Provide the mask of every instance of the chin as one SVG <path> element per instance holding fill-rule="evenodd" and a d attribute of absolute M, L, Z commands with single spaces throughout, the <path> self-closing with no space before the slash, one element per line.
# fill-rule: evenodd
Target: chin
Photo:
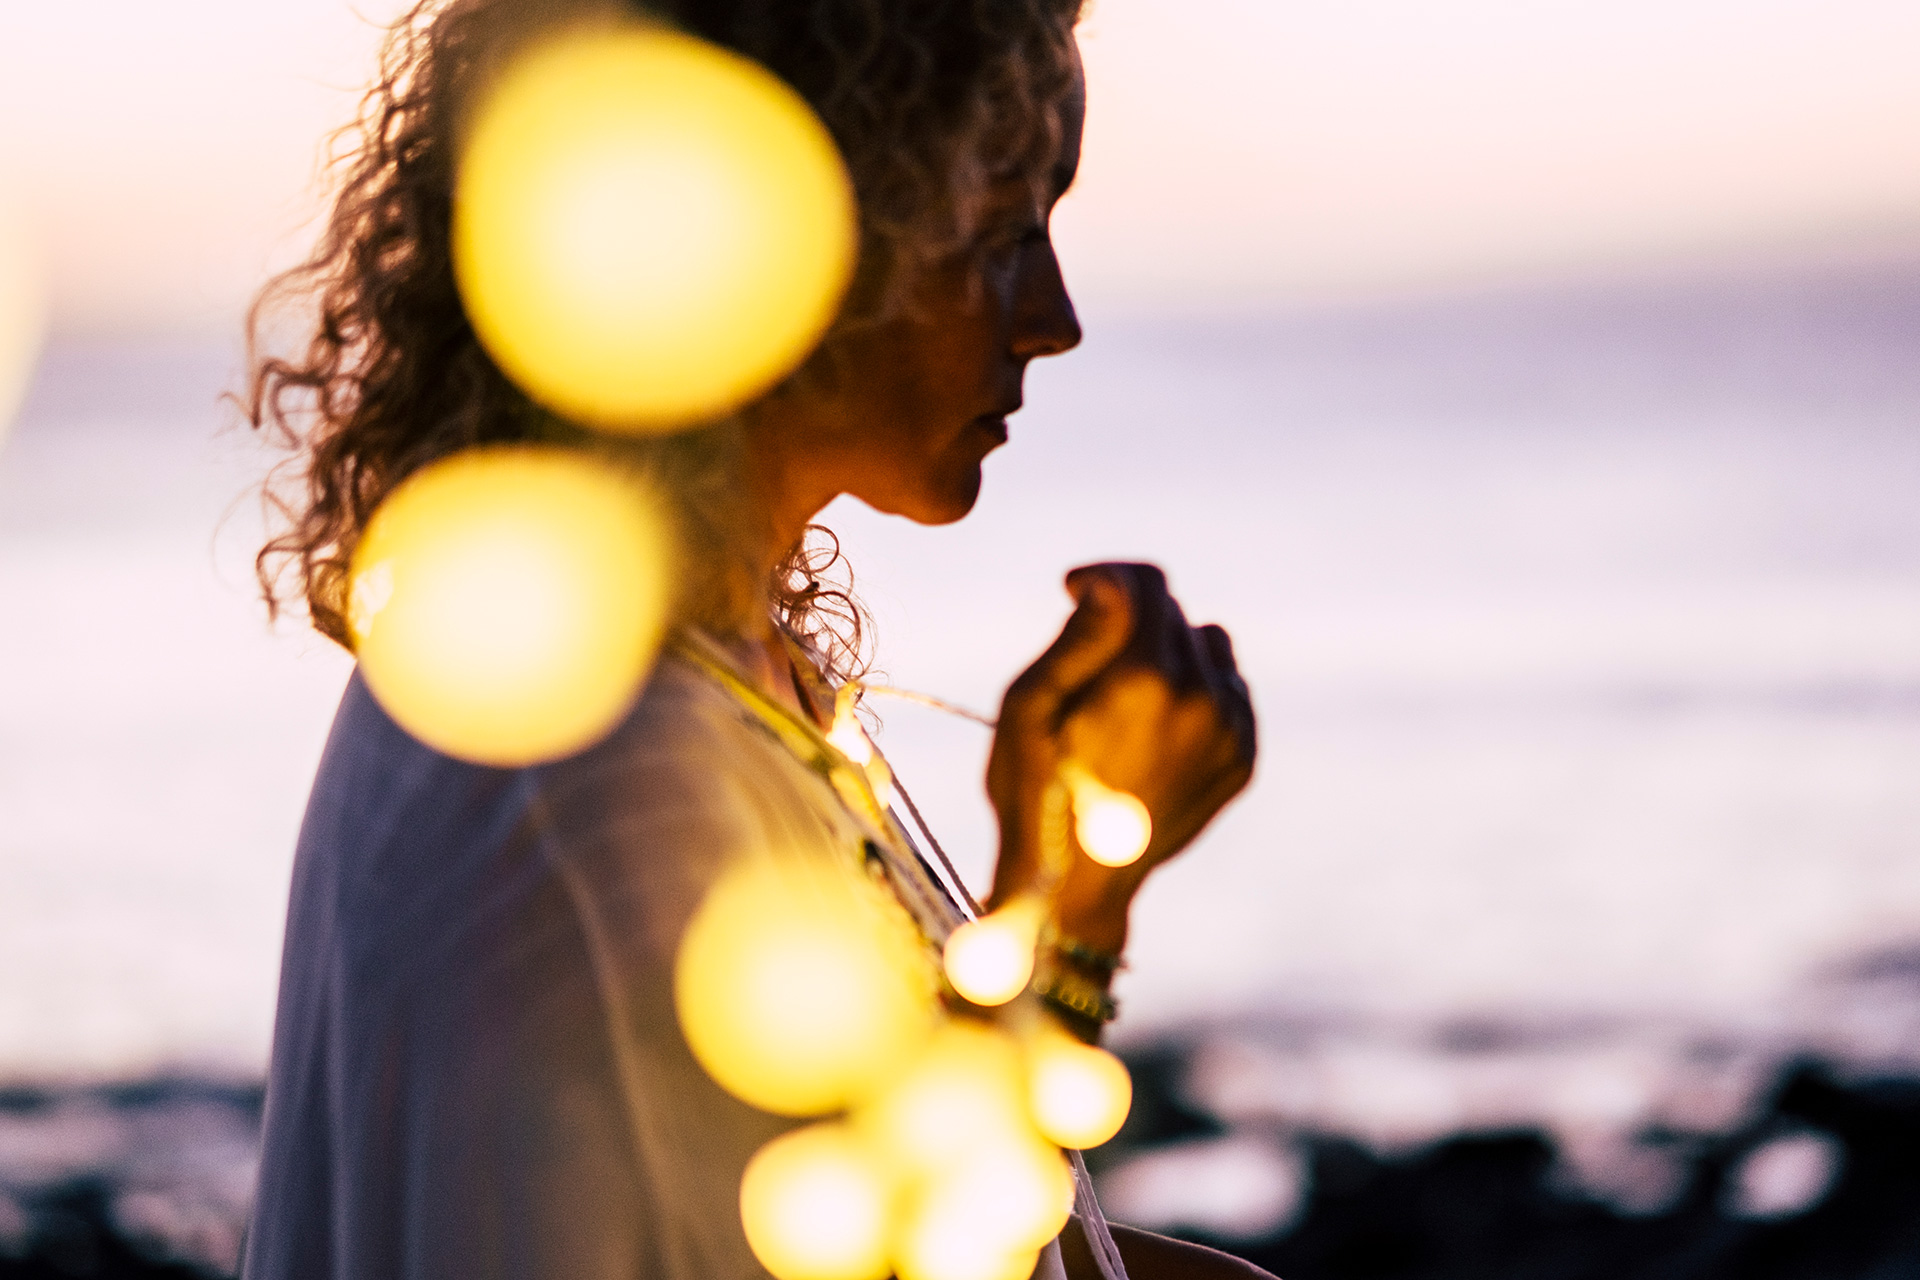
<path fill-rule="evenodd" d="M 978 463 L 966 468 L 964 475 L 955 477 L 953 483 L 943 487 L 929 507 L 926 516 L 918 518 L 918 522 L 927 525 L 942 525 L 957 522 L 968 515 L 977 503 L 982 486 L 982 472 Z"/>
<path fill-rule="evenodd" d="M 977 503 L 982 481 L 981 470 L 977 462 L 962 474 L 940 477 L 934 482 L 915 486 L 905 491 L 888 495 L 885 501 L 867 500 L 869 505 L 886 514 L 902 516 L 922 525 L 936 526 L 954 523 L 968 515 Z"/>

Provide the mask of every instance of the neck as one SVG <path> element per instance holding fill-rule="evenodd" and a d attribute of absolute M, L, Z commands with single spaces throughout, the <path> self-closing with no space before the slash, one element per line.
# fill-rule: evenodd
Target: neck
<path fill-rule="evenodd" d="M 748 423 L 744 478 L 756 503 L 760 536 L 755 548 L 758 582 L 770 582 L 775 569 L 799 541 L 816 516 L 839 492 L 805 451 L 794 446 L 804 433 L 791 424 L 759 416 Z M 751 620 L 749 629 L 727 645 L 748 674 L 773 697 L 798 710 L 806 711 L 795 695 L 787 667 L 787 657 L 763 611 Z"/>
<path fill-rule="evenodd" d="M 840 489 L 807 452 L 793 447 L 793 443 L 802 433 L 762 419 L 752 423 L 748 431 L 747 478 L 756 497 L 761 517 L 762 538 L 757 566 L 765 580 L 802 537 L 821 510 L 839 494 Z"/>

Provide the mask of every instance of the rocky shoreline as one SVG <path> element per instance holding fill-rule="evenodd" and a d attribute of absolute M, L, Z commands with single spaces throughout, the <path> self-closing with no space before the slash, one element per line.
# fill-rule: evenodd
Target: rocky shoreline
<path fill-rule="evenodd" d="M 1920 1274 L 1920 1075 L 1865 1074 L 1807 1057 L 1783 1062 L 1731 1126 L 1713 1130 L 1654 1123 L 1634 1130 L 1609 1193 L 1573 1167 L 1566 1135 L 1547 1125 L 1468 1129 L 1394 1147 L 1372 1136 L 1237 1114 L 1226 1119 L 1195 1097 L 1209 1046 L 1192 1037 L 1128 1049 L 1138 1094 L 1127 1129 L 1091 1160 L 1118 1217 L 1132 1204 L 1165 1219 L 1155 1225 L 1248 1257 L 1288 1280 L 1617 1280 L 1881 1280 Z M 235 1274 L 255 1172 L 262 1091 L 255 1083 L 169 1078 L 129 1084 L 0 1088 L 0 1280 L 215 1280 Z M 1183 1219 L 1180 1196 L 1204 1202 Z"/>

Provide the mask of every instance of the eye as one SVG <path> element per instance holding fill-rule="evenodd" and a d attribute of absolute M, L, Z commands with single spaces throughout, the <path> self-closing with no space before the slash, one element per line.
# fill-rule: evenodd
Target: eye
<path fill-rule="evenodd" d="M 977 242 L 979 249 L 985 254 L 996 257 L 1010 255 L 1046 239 L 1048 234 L 1046 226 L 1028 215 L 1021 215 L 991 223 L 984 228 Z"/>

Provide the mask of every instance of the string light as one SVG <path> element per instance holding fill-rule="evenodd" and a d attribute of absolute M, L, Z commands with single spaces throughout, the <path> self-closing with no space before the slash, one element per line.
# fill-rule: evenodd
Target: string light
<path fill-rule="evenodd" d="M 786 1115 L 819 1115 L 841 1109 L 867 1096 L 906 1063 L 925 1041 L 938 1011 L 933 976 L 910 918 L 886 888 L 853 872 L 786 859 L 745 864 L 720 878 L 683 934 L 675 971 L 675 1004 L 688 1045 L 711 1076 L 736 1096 L 764 1110 Z"/>
<path fill-rule="evenodd" d="M 1141 858 L 1152 840 L 1152 817 L 1144 804 L 1132 794 L 1107 786 L 1082 765 L 1069 761 L 1061 766 L 1061 775 L 1071 794 L 1075 837 L 1081 848 L 1095 861 L 1109 867 L 1127 866 Z"/>
<path fill-rule="evenodd" d="M 1036 941 L 1047 910 L 1043 900 L 1023 896 L 990 914 L 955 928 L 944 947 L 944 969 L 953 989 L 973 1004 L 985 1007 L 1004 1005 L 1026 990 L 1033 976 Z"/>
<path fill-rule="evenodd" d="M 1018 1253 L 1039 1249 L 1060 1233 L 1071 1211 L 1074 1191 L 1072 1174 L 1060 1149 L 1036 1138 L 1023 1135 L 1015 1140 L 994 1140 L 983 1145 L 929 1183 L 923 1193 L 923 1205 L 938 1216 L 971 1222 L 980 1237 L 999 1252 Z"/>
<path fill-rule="evenodd" d="M 901 1280 L 994 1280 L 1023 1264 L 1031 1272 L 1034 1252 L 1064 1226 L 1073 1194 L 1071 1175 L 1058 1150 L 1043 1139 L 1028 1119 L 1020 1047 L 1004 1030 L 969 1019 L 956 1019 L 943 1026 L 911 1068 L 855 1114 L 854 1123 L 886 1158 L 910 1195 L 894 1258 Z"/>
<path fill-rule="evenodd" d="M 1044 1142 L 1000 1136 L 976 1147 L 921 1184 L 906 1213 L 893 1254 L 899 1280 L 1025 1280 L 1032 1272 L 1039 1249 L 1059 1234 L 1070 1216 L 1074 1192 L 1073 1176 L 1060 1151 Z"/>
<path fill-rule="evenodd" d="M 774 1139 L 755 1155 L 744 1172 L 740 1194 L 742 1224 L 752 1252 L 777 1280 L 881 1280 L 889 1274 L 888 1246 L 892 1223 L 892 1192 L 886 1173 L 862 1140 L 843 1124 L 815 1124 Z"/>
<path fill-rule="evenodd" d="M 876 749 L 855 712 L 861 687 L 851 681 L 836 692 L 834 719 L 826 735 L 827 741 L 865 774 L 875 798 L 883 808 L 892 802 L 892 777 L 890 767 Z"/>
<path fill-rule="evenodd" d="M 1007 1248 L 994 1240 L 991 1232 L 982 1232 L 982 1219 L 967 1206 L 934 1196 L 921 1201 L 903 1224 L 894 1253 L 897 1280 L 1029 1280 L 1038 1262 L 1038 1249 Z"/>
<path fill-rule="evenodd" d="M 517 766 L 571 755 L 602 737 L 626 712 L 651 667 L 665 622 L 669 561 L 664 526 L 640 491 L 617 474 L 574 451 L 504 445 L 464 452 L 430 465 L 401 484 L 376 510 L 353 556 L 348 585 L 348 620 L 364 680 L 386 711 L 415 737 L 447 754 L 490 765 Z"/>
<path fill-rule="evenodd" d="M 1128 1071 L 1116 1056 L 1102 1049 L 1076 1040 L 1050 1025 L 1044 1025 L 1028 1044 L 1028 1099 L 1035 1126 L 1049 1141 L 1069 1149 L 1086 1149 L 1102 1145 L 1118 1133 L 1130 1110 L 1133 1089 Z"/>
<path fill-rule="evenodd" d="M 899 1280 L 1024 1280 L 1034 1272 L 1039 1251 L 1063 1229 L 1073 1208 L 1074 1180 L 1061 1148 L 1085 1149 L 1110 1141 L 1128 1116 L 1133 1086 L 1124 1064 L 1104 1050 L 1082 1044 L 1031 1008 L 1008 1024 L 1024 1028 L 1024 1044 L 993 1023 L 967 1018 L 944 1019 L 911 1063 L 838 1090 L 852 1105 L 849 1121 L 802 1132 L 833 1135 L 817 1161 L 775 1162 L 776 1145 L 757 1157 L 742 1191 L 742 1211 L 755 1252 L 778 1280 L 870 1280 L 884 1266 Z M 952 931 L 943 954 L 945 973 L 955 992 L 975 1004 L 993 1008 L 1015 1000 L 1031 984 L 1037 938 L 1049 914 L 1049 886 L 1066 871 L 1068 819 L 1084 848 L 1119 866 L 1138 858 L 1151 838 L 1151 820 L 1139 799 L 1101 783 L 1082 767 L 1070 764 L 1049 784 L 1055 865 L 1036 890 Z M 827 739 L 848 762 L 868 770 L 886 767 L 854 712 L 860 688 L 841 688 Z M 695 1006 L 737 999 L 747 984 L 718 971 L 703 981 L 707 994 L 689 994 L 684 951 L 677 988 L 690 1044 L 700 1037 Z M 798 953 L 747 911 L 727 911 L 746 939 L 769 946 L 759 963 L 790 970 Z M 711 1046 L 695 1050 L 723 1085 L 758 1105 L 800 1113 L 771 1100 L 765 1087 L 715 1063 Z M 791 1077 L 797 1060 L 774 1044 L 742 1047 L 739 1057 L 774 1080 Z M 870 1223 L 876 1211 L 888 1217 L 886 1261 L 874 1261 Z M 764 909 L 788 909 L 793 895 L 776 888 Z M 848 991 L 842 1005 L 859 1004 L 862 993 Z M 796 1034 L 815 1016 L 803 1012 Z M 737 953 L 737 942 L 711 949 Z"/>
<path fill-rule="evenodd" d="M 576 420 L 623 432 L 661 431 L 717 417 L 769 388 L 804 360 L 836 313 L 855 259 L 853 192 L 834 142 L 804 101 L 765 68 L 708 43 L 658 27 L 629 26 L 570 33 L 537 46 L 504 74 L 476 111 L 457 177 L 452 246 L 455 274 L 476 333 L 500 367 L 537 400 Z"/>
<path fill-rule="evenodd" d="M 953 1166 L 972 1151 L 997 1140 L 1018 1141 L 1032 1128 L 1026 1114 L 1021 1049 L 1002 1029 L 971 1019 L 956 1019 L 943 1023 L 914 1062 L 855 1113 L 854 1122 L 907 1179 L 921 1179 Z"/>

